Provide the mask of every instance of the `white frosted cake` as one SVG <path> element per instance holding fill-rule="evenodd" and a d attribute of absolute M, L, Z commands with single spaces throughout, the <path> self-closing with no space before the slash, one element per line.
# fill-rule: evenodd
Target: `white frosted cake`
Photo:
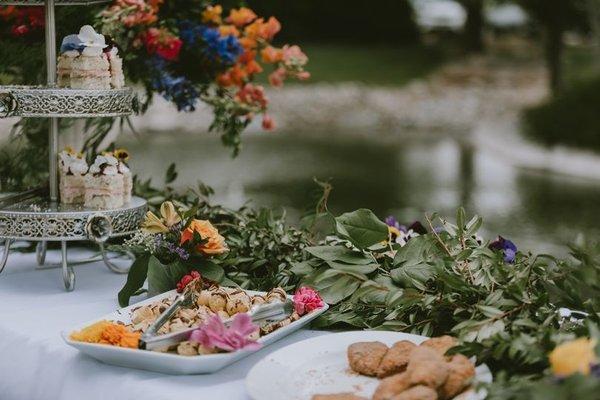
<path fill-rule="evenodd" d="M 124 78 L 122 68 L 122 60 L 119 56 L 117 48 L 112 45 L 107 45 L 105 37 L 101 34 L 96 33 L 90 24 L 82 27 L 78 35 L 70 35 L 64 38 L 61 47 L 61 53 L 58 59 L 57 70 L 57 81 L 59 86 L 76 89 L 106 90 L 112 88 L 122 88 L 124 84 Z"/>
<path fill-rule="evenodd" d="M 94 164 L 90 166 L 88 174 L 85 177 L 85 207 L 95 209 L 110 209 L 122 207 L 124 203 L 124 179 L 123 174 L 119 173 L 118 166 L 119 162 L 114 156 L 107 154 L 108 155 L 97 156 Z"/>
<path fill-rule="evenodd" d="M 118 169 L 119 173 L 123 175 L 124 186 L 123 191 L 123 200 L 124 204 L 128 204 L 131 200 L 132 196 L 133 184 L 133 179 L 132 174 L 129 168 L 126 163 L 129 158 L 129 154 L 127 150 L 123 149 L 118 149 L 113 152 L 114 157 L 115 157 L 119 160 Z"/>
<path fill-rule="evenodd" d="M 82 155 L 76 153 L 70 148 L 59 153 L 59 187 L 61 204 L 83 204 L 85 197 L 85 182 L 84 177 L 88 170 L 88 166 Z"/>

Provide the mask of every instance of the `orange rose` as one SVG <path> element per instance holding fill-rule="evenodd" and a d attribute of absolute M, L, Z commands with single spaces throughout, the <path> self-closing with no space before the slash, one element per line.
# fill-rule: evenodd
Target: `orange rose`
<path fill-rule="evenodd" d="M 268 63 L 275 63 L 279 62 L 283 60 L 283 50 L 279 49 L 274 48 L 276 47 L 268 46 L 261 51 L 261 54 L 263 62 Z"/>
<path fill-rule="evenodd" d="M 270 17 L 267 23 L 261 24 L 260 31 L 260 37 L 268 41 L 272 40 L 275 35 L 281 30 L 281 25 L 279 21 L 274 17 Z"/>
<path fill-rule="evenodd" d="M 228 36 L 230 35 L 235 37 L 239 37 L 240 33 L 238 29 L 235 26 L 231 25 L 223 25 L 218 28 L 221 36 L 223 37 Z"/>
<path fill-rule="evenodd" d="M 197 232 L 205 242 L 198 245 L 195 249 L 199 252 L 208 255 L 218 255 L 227 252 L 228 250 L 225 240 L 219 233 L 217 229 L 207 220 L 202 220 L 194 219 L 184 231 L 182 231 L 180 245 L 192 240 L 194 236 L 194 232 Z"/>
<path fill-rule="evenodd" d="M 209 5 L 202 13 L 202 22 L 206 23 L 210 22 L 216 24 L 220 24 L 221 22 L 222 6 L 218 5 L 212 6 Z"/>
<path fill-rule="evenodd" d="M 232 9 L 227 20 L 227 22 L 231 23 L 239 27 L 246 25 L 256 19 L 257 15 L 250 9 L 245 7 L 242 7 L 238 9 Z"/>
<path fill-rule="evenodd" d="M 250 60 L 246 65 L 246 70 L 247 74 L 251 75 L 255 74 L 260 73 L 264 70 L 263 69 L 255 60 Z"/>

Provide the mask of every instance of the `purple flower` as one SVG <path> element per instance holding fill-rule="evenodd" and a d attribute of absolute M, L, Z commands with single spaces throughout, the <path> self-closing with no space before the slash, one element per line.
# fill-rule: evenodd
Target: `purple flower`
<path fill-rule="evenodd" d="M 511 241 L 502 237 L 503 236 L 498 236 L 498 238 L 490 243 L 488 247 L 493 250 L 499 251 L 503 251 L 504 255 L 504 261 L 508 263 L 513 263 L 515 260 L 517 249 L 516 245 Z"/>
<path fill-rule="evenodd" d="M 394 216 L 389 216 L 385 218 L 385 222 L 388 226 L 393 227 L 397 228 L 398 230 L 400 226 L 398 221 L 397 220 Z"/>
<path fill-rule="evenodd" d="M 254 325 L 251 320 L 250 316 L 244 313 L 236 314 L 230 326 L 226 327 L 218 315 L 214 315 L 203 325 L 191 333 L 189 340 L 198 343 L 207 348 L 216 348 L 227 351 L 234 351 L 243 349 L 252 350 L 258 350 L 262 345 L 254 340 L 247 338 L 252 334 L 258 330 L 258 326 Z"/>
<path fill-rule="evenodd" d="M 189 252 L 182 248 L 174 244 L 174 243 L 169 242 L 165 245 L 170 253 L 176 254 L 180 258 L 184 260 L 188 260 L 189 258 Z"/>

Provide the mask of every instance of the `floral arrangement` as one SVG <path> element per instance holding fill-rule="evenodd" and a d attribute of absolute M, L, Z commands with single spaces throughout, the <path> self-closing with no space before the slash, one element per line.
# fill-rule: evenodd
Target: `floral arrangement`
<path fill-rule="evenodd" d="M 306 80 L 311 76 L 305 69 L 308 58 L 297 45 L 274 46 L 273 41 L 282 27 L 275 17 L 262 18 L 248 8 L 242 7 L 225 10 L 222 6 L 205 0 L 182 0 L 177 2 L 158 0 L 115 0 L 108 5 L 98 5 L 87 7 L 60 7 L 56 8 L 57 20 L 65 22 L 57 26 L 57 37 L 63 37 L 84 25 L 92 23 L 97 31 L 108 36 L 106 45 L 119 47 L 125 76 L 132 85 L 145 88 L 146 98 L 139 107 L 141 112 L 146 111 L 155 94 L 162 96 L 182 111 L 191 112 L 203 102 L 213 110 L 214 118 L 209 130 L 221 134 L 222 142 L 232 150 L 235 156 L 240 150 L 242 132 L 254 119 L 262 117 L 262 127 L 266 130 L 275 129 L 275 122 L 268 112 L 269 102 L 263 86 L 254 82 L 260 74 L 268 75 L 269 84 L 279 88 L 287 78 Z M 43 7 L 0 6 L 0 58 L 7 61 L 0 65 L 0 81 L 10 84 L 38 85 L 44 78 L 43 58 L 44 16 Z M 47 121 L 22 119 L 15 124 L 10 139 L 16 150 L 0 154 L 0 183 L 6 190 L 19 191 L 38 185 L 47 178 L 46 165 L 34 161 L 44 157 L 47 147 Z M 85 127 L 90 136 L 86 144 L 86 150 L 91 153 L 101 153 L 103 140 L 116 123 L 116 119 L 90 119 Z M 73 122 L 63 118 L 59 123 L 62 130 Z"/>
<path fill-rule="evenodd" d="M 297 45 L 285 45 L 279 49 L 270 44 L 281 29 L 281 25 L 275 17 L 261 18 L 247 7 L 233 8 L 225 15 L 222 5 L 209 5 L 199 0 L 185 0 L 172 5 L 161 0 L 117 0 L 99 15 L 98 24 L 101 31 L 111 36 L 122 49 L 125 56 L 126 75 L 135 82 L 144 84 L 149 94 L 157 93 L 175 104 L 180 111 L 194 111 L 199 100 L 209 104 L 214 110 L 215 118 L 211 128 L 223 132 L 224 143 L 234 147 L 236 152 L 240 142 L 239 133 L 258 115 L 263 115 L 262 126 L 268 130 L 274 128 L 274 120 L 267 114 L 268 102 L 263 87 L 253 83 L 256 76 L 264 71 L 265 65 L 272 65 L 268 80 L 272 86 L 281 87 L 286 78 L 308 79 L 310 74 L 303 69 L 309 59 Z"/>
<path fill-rule="evenodd" d="M 235 315 L 232 322 L 229 327 L 225 326 L 219 315 L 215 314 L 203 325 L 200 328 L 193 331 L 190 336 L 190 341 L 197 343 L 208 349 L 217 349 L 223 351 L 230 352 L 243 349 L 250 350 L 258 350 L 262 345 L 250 336 L 259 332 L 259 327 L 253 323 L 248 314 L 242 313 Z"/>

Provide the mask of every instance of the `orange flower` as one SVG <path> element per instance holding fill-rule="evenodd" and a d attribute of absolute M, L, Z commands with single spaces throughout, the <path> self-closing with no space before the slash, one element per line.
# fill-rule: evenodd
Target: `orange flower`
<path fill-rule="evenodd" d="M 123 325 L 113 323 L 107 326 L 102 333 L 99 343 L 104 344 L 108 344 L 116 346 L 129 348 L 133 348 L 137 349 L 141 333 L 137 332 L 131 332 Z"/>
<path fill-rule="evenodd" d="M 199 252 L 208 255 L 218 255 L 227 252 L 228 250 L 225 240 L 219 233 L 217 229 L 207 220 L 202 220 L 194 219 L 186 229 L 182 232 L 181 236 L 180 245 L 192 240 L 195 232 L 198 233 L 205 242 L 198 245 L 195 249 Z"/>
<path fill-rule="evenodd" d="M 218 27 L 220 34 L 223 37 L 228 36 L 230 35 L 235 37 L 239 37 L 240 33 L 238 29 L 235 26 L 231 25 L 222 25 Z"/>
<path fill-rule="evenodd" d="M 270 17 L 267 23 L 261 24 L 260 31 L 260 37 L 268 41 L 272 40 L 275 35 L 281 30 L 281 25 L 279 21 L 274 17 Z"/>
<path fill-rule="evenodd" d="M 5 7 L 0 7 L 0 17 L 2 17 L 4 18 L 12 16 L 14 13 L 15 15 L 16 7 L 14 6 L 3 6 Z"/>
<path fill-rule="evenodd" d="M 254 60 L 250 60 L 246 65 L 246 73 L 249 75 L 258 74 L 256 73 L 261 73 L 263 70 L 259 63 L 258 63 Z"/>
<path fill-rule="evenodd" d="M 249 37 L 243 37 L 239 39 L 239 41 L 240 45 L 246 50 L 250 50 L 255 48 L 257 47 L 257 43 L 256 39 Z"/>
<path fill-rule="evenodd" d="M 271 46 L 268 46 L 261 51 L 261 54 L 263 62 L 268 63 L 275 63 L 279 62 L 283 60 L 283 52 L 281 49 L 277 49 Z"/>
<path fill-rule="evenodd" d="M 202 22 L 207 23 L 211 22 L 209 23 L 220 24 L 221 22 L 222 6 L 220 5 L 211 6 L 209 5 L 202 13 Z"/>
<path fill-rule="evenodd" d="M 218 85 L 222 87 L 228 87 L 233 85 L 233 83 L 232 81 L 229 73 L 223 73 L 219 75 L 218 75 L 216 80 Z"/>
<path fill-rule="evenodd" d="M 90 343 L 94 343 L 107 344 L 121 347 L 134 348 L 138 349 L 138 344 L 141 334 L 138 332 L 132 332 L 123 325 L 115 323 L 110 321 L 102 320 L 81 330 L 81 331 L 74 332 L 69 336 L 72 340 Z"/>
<path fill-rule="evenodd" d="M 244 71 L 238 63 L 231 68 L 229 72 L 232 83 L 237 86 L 242 86 L 244 83 L 248 75 L 247 75 L 246 71 Z"/>
<path fill-rule="evenodd" d="M 238 27 L 244 26 L 248 24 L 257 18 L 257 16 L 250 8 L 242 7 L 238 9 L 231 9 L 228 19 L 227 17 L 227 22 L 231 23 Z"/>

